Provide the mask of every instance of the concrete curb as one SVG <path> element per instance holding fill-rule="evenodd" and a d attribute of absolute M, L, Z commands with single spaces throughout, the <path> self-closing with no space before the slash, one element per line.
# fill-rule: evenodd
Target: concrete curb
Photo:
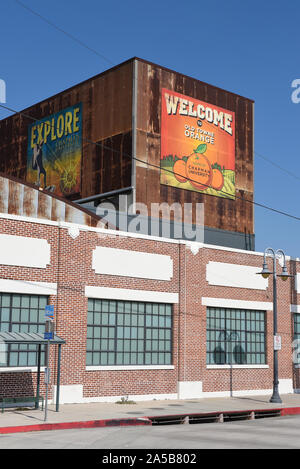
<path fill-rule="evenodd" d="M 225 411 L 194 413 L 185 413 L 173 415 L 162 415 L 147 417 L 133 418 L 107 419 L 84 421 L 49 423 L 30 425 L 14 426 L 0 427 L 0 434 L 5 434 L 40 431 L 61 430 L 88 428 L 97 428 L 125 426 L 152 426 L 152 421 L 158 421 L 169 417 L 173 421 L 177 418 L 181 418 L 183 424 L 185 418 L 198 416 L 199 417 L 215 416 L 216 418 L 219 416 L 221 417 L 215 421 L 224 422 L 223 415 L 228 415 L 264 412 L 265 413 L 278 411 L 279 416 L 298 415 L 300 414 L 300 407 L 288 407 L 284 408 L 260 409 Z"/>
<path fill-rule="evenodd" d="M 119 419 L 109 419 L 103 420 L 83 421 L 67 422 L 51 423 L 47 423 L 34 425 L 12 426 L 4 427 L 0 427 L 0 434 L 18 433 L 25 432 L 41 431 L 58 430 L 74 429 L 85 428 L 92 428 L 124 426 L 139 426 L 152 425 L 152 421 L 145 417 L 146 418 Z"/>

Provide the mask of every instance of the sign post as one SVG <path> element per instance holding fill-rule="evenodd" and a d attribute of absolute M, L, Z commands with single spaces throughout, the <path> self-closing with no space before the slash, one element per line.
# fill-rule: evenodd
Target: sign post
<path fill-rule="evenodd" d="M 45 406 L 45 410 L 44 421 L 47 421 L 48 401 L 48 391 L 50 380 L 49 357 L 50 342 L 53 338 L 54 332 L 54 305 L 47 305 L 45 308 L 45 328 L 44 337 L 47 341 L 46 350 L 46 357 L 45 380 L 46 387 Z"/>

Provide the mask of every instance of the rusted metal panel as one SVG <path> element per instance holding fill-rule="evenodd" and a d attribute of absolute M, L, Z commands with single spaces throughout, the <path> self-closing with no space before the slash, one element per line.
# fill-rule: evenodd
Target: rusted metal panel
<path fill-rule="evenodd" d="M 132 116 L 133 64 L 137 61 L 136 148 L 138 161 L 136 163 L 136 200 L 146 204 L 167 202 L 171 205 L 175 202 L 196 204 L 202 201 L 205 205 L 205 224 L 209 227 L 254 234 L 253 205 L 240 198 L 253 201 L 253 102 L 248 99 L 140 59 L 134 58 L 126 62 L 37 104 L 24 111 L 26 115 L 39 119 L 81 102 L 83 111 L 82 134 L 81 191 L 71 198 L 79 199 L 121 188 L 131 186 L 132 152 Z M 235 113 L 236 121 L 235 152 L 236 200 L 225 199 L 160 184 L 161 99 L 161 88 L 166 88 L 202 101 L 230 110 Z M 27 126 L 33 121 L 29 117 L 17 115 L 0 122 L 0 171 L 25 179 L 27 162 Z M 58 219 L 63 215 L 62 206 L 56 202 L 51 208 L 51 218 Z M 39 210 L 49 216 L 49 207 L 40 205 Z M 10 210 L 18 210 L 14 197 L 10 202 Z M 195 222 L 195 210 L 193 210 L 193 222 Z M 29 197 L 24 191 L 25 200 Z"/>
<path fill-rule="evenodd" d="M 90 226 L 96 226 L 100 219 L 86 210 L 72 203 L 59 198 L 47 192 L 40 190 L 33 186 L 21 182 L 15 179 L 0 176 L 0 213 L 10 214 L 15 215 L 33 218 L 44 219 L 56 221 L 63 221 Z"/>
<path fill-rule="evenodd" d="M 6 178 L 0 177 L 0 213 L 8 213 L 8 209 L 9 191 L 9 180 Z"/>
<path fill-rule="evenodd" d="M 139 59 L 138 64 L 138 88 L 137 147 L 139 151 L 139 158 L 149 164 L 148 168 L 141 164 L 137 164 L 137 186 L 141 180 L 146 185 L 147 190 L 137 187 L 137 192 L 140 201 L 150 206 L 151 202 L 161 203 L 165 201 L 171 205 L 175 200 L 183 204 L 187 202 L 195 204 L 203 202 L 205 209 L 205 225 L 213 228 L 254 234 L 253 211 L 253 166 L 253 101 L 186 76 Z M 236 176 L 236 199 L 232 200 L 180 189 L 174 187 L 161 185 L 159 176 L 160 172 L 161 103 L 161 91 L 163 87 L 190 97 L 201 100 L 226 109 L 235 112 L 236 122 L 235 154 Z M 194 209 L 193 214 L 193 224 L 196 220 Z M 247 199 L 249 202 L 240 199 Z"/>
<path fill-rule="evenodd" d="M 92 173 L 93 181 L 93 186 L 98 188 L 98 193 L 103 193 L 122 188 L 131 186 L 132 147 L 132 135 L 131 131 L 126 133 L 115 135 L 101 141 L 97 142 L 98 144 L 94 149 L 95 155 L 93 159 L 94 164 Z"/>
<path fill-rule="evenodd" d="M 52 203 L 51 219 L 54 221 L 61 221 L 65 220 L 65 210 L 66 204 L 59 200 L 53 198 Z"/>
<path fill-rule="evenodd" d="M 38 211 L 39 195 L 39 191 L 30 187 L 24 186 L 24 190 L 23 209 L 23 215 L 29 217 L 34 218 L 38 218 Z"/>
<path fill-rule="evenodd" d="M 26 180 L 28 132 L 28 125 L 33 123 L 34 119 L 38 120 L 81 102 L 83 117 L 82 135 L 81 192 L 65 198 L 76 199 L 87 197 L 101 192 L 101 186 L 107 187 L 111 176 L 113 180 L 113 188 L 121 188 L 132 184 L 128 180 L 128 174 L 131 174 L 131 160 L 123 158 L 125 150 L 131 156 L 132 108 L 132 60 L 105 72 L 56 95 L 23 111 L 23 113 L 0 121 L 0 172 Z M 94 173 L 94 168 L 99 166 L 98 158 L 99 154 L 93 141 L 106 143 L 106 139 L 112 139 L 111 144 L 114 154 L 104 154 L 106 168 L 112 160 L 112 171 Z"/>
<path fill-rule="evenodd" d="M 38 191 L 38 207 L 37 214 L 38 218 L 46 219 L 50 220 L 51 218 L 52 201 L 52 197 L 48 195 L 41 191 Z"/>
<path fill-rule="evenodd" d="M 20 215 L 22 212 L 24 187 L 20 184 L 15 183 L 14 181 L 9 181 L 9 190 L 8 209 L 8 213 L 16 215 Z"/>

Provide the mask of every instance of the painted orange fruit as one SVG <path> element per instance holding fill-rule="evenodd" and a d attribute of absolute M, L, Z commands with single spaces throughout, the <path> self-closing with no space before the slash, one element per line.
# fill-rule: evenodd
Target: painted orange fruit
<path fill-rule="evenodd" d="M 212 176 L 211 187 L 216 190 L 220 190 L 223 188 L 224 182 L 224 177 L 222 173 L 219 169 L 215 168 L 213 169 L 212 170 Z"/>
<path fill-rule="evenodd" d="M 174 175 L 177 180 L 177 181 L 182 183 L 187 181 L 186 176 L 186 165 L 185 161 L 180 159 L 176 161 L 173 167 Z"/>
<path fill-rule="evenodd" d="M 196 189 L 200 190 L 204 190 L 210 187 L 212 178 L 212 170 L 211 165 L 207 157 L 203 154 L 198 153 L 194 153 L 188 158 L 186 166 L 186 175 L 190 181 L 190 182 Z"/>

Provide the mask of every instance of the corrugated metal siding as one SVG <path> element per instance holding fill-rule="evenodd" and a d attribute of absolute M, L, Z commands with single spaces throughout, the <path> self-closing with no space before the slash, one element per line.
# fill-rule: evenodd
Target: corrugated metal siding
<path fill-rule="evenodd" d="M 83 126 L 82 135 L 83 143 L 81 169 L 81 193 L 71 196 L 72 199 L 84 198 L 101 192 L 103 186 L 111 190 L 131 186 L 131 159 L 123 154 L 131 155 L 132 149 L 131 140 L 132 126 L 132 62 L 128 62 L 84 82 L 25 110 L 23 115 L 17 115 L 0 121 L 0 172 L 8 175 L 26 180 L 27 154 L 27 137 L 28 127 L 34 120 L 23 116 L 25 114 L 38 120 L 81 102 L 83 115 Z M 115 150 L 113 151 L 103 149 L 90 142 L 97 142 Z"/>
<path fill-rule="evenodd" d="M 124 63 L 27 109 L 24 113 L 39 119 L 81 102 L 83 106 L 83 152 L 81 169 L 81 191 L 73 198 L 83 198 L 121 188 L 131 186 L 132 124 L 132 111 L 133 65 L 136 60 L 138 72 L 137 91 L 137 105 L 136 154 L 137 158 L 150 164 L 160 166 L 161 110 L 161 88 L 167 88 L 191 97 L 234 111 L 236 118 L 236 196 L 253 201 L 253 102 L 247 99 L 175 72 L 139 59 L 131 59 Z M 253 205 L 239 199 L 231 200 L 215 197 L 160 184 L 160 170 L 136 161 L 136 200 L 146 204 L 168 202 L 171 206 L 173 202 L 187 203 L 205 202 L 205 225 L 214 228 L 253 234 L 254 230 Z M 27 157 L 27 126 L 33 120 L 19 115 L 0 121 L 0 171 L 24 179 L 26 175 Z M 9 203 L 12 211 L 19 210 L 13 198 Z M 49 214 L 48 208 L 40 206 L 40 214 Z M 193 223 L 195 223 L 195 213 L 193 212 Z M 98 142 L 97 146 L 88 141 Z"/>
<path fill-rule="evenodd" d="M 56 221 L 62 221 L 90 226 L 96 226 L 99 219 L 94 215 L 92 215 L 85 210 L 55 197 L 50 194 L 24 184 L 15 180 L 0 176 L 0 213 L 5 214 L 17 215 L 27 217 L 44 219 Z"/>
<path fill-rule="evenodd" d="M 138 65 L 138 108 L 137 131 L 137 154 L 138 158 L 150 164 L 160 166 L 160 149 L 161 89 L 166 88 L 235 112 L 236 116 L 236 196 L 253 201 L 253 102 L 250 100 L 155 65 L 139 60 Z M 205 202 L 205 225 L 215 228 L 254 234 L 253 204 L 238 199 L 230 200 L 180 189 L 160 184 L 160 170 L 137 162 L 137 200 L 150 206 L 151 202 L 168 202 L 171 206 L 172 202 L 189 203 Z M 193 212 L 193 223 L 195 223 L 195 212 Z"/>

